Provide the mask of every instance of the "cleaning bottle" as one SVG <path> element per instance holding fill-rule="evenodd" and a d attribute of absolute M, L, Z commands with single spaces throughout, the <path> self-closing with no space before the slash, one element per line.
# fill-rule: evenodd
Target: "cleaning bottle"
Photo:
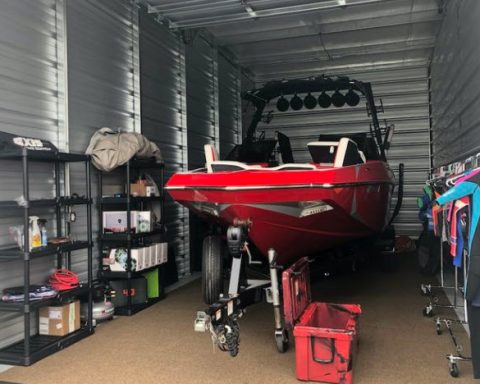
<path fill-rule="evenodd" d="M 46 247 L 48 244 L 48 236 L 46 226 L 47 220 L 45 219 L 40 219 L 42 220 L 38 220 L 40 228 L 41 238 L 41 245 L 42 247 Z"/>
<path fill-rule="evenodd" d="M 31 216 L 29 217 L 30 221 L 29 235 L 30 243 L 30 249 L 36 248 L 42 246 L 42 242 L 40 229 L 38 223 L 39 217 L 35 216 Z"/>

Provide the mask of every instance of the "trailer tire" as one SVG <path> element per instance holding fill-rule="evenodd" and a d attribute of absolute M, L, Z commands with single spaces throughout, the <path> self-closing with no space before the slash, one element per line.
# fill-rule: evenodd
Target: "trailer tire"
<path fill-rule="evenodd" d="M 208 236 L 203 240 L 202 261 L 202 293 L 204 302 L 209 305 L 217 301 L 223 292 L 224 281 L 223 280 L 223 264 L 222 241 L 221 236 Z"/>

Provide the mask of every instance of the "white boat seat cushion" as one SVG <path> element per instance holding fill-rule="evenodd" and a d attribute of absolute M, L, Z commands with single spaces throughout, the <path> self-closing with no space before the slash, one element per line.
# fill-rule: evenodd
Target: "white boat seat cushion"
<path fill-rule="evenodd" d="M 338 146 L 337 151 L 335 158 L 334 167 L 339 167 L 365 163 L 365 156 L 359 151 L 356 142 L 346 137 L 340 139 Z"/>
<path fill-rule="evenodd" d="M 366 159 L 362 151 L 359 151 L 356 143 L 351 139 L 344 137 L 337 142 L 333 141 L 320 141 L 307 143 L 307 146 L 311 154 L 313 161 L 322 165 L 326 165 L 336 167 L 336 168 L 351 165 L 365 163 Z"/>
<path fill-rule="evenodd" d="M 249 170 L 253 170 L 268 169 L 258 165 L 249 165 L 241 162 L 233 161 L 214 161 L 207 165 L 207 171 L 210 166 L 211 171 L 209 170 L 208 172 L 213 172 L 232 171 Z"/>
<path fill-rule="evenodd" d="M 287 163 L 276 167 L 265 168 L 265 170 L 275 171 L 278 170 L 314 170 L 318 169 L 314 165 L 305 163 Z"/>
<path fill-rule="evenodd" d="M 213 171 L 211 166 L 212 162 L 217 161 L 219 160 L 219 156 L 217 151 L 214 145 L 210 144 L 204 144 L 204 149 L 206 164 L 207 171 L 210 173 L 214 172 Z"/>

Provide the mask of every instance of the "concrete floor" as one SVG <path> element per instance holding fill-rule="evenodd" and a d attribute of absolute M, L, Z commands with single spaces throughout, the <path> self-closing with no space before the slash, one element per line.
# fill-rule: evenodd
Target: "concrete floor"
<path fill-rule="evenodd" d="M 197 281 L 171 293 L 164 301 L 130 318 L 119 318 L 99 326 L 94 335 L 29 367 L 16 367 L 0 374 L 0 379 L 23 384 L 90 383 L 213 383 L 217 382 L 246 384 L 263 383 L 295 383 L 295 352 L 293 347 L 285 354 L 277 353 L 273 339 L 273 316 L 271 306 L 264 304 L 253 305 L 241 322 L 241 343 L 239 357 L 232 358 L 212 347 L 209 335 L 194 333 L 192 327 L 196 310 L 202 309 L 200 285 Z M 384 274 L 374 269 L 334 277 L 313 283 L 314 300 L 362 304 L 363 312 L 360 325 L 360 348 L 354 368 L 354 383 L 359 384 L 414 384 L 473 383 L 471 366 L 467 363 L 460 365 L 460 379 L 451 379 L 445 355 L 453 350 L 448 334 L 437 336 L 432 318 L 424 318 L 421 313 L 427 299 L 419 294 L 419 284 L 425 280 L 416 273 L 413 255 L 405 255 L 400 271 L 395 274 Z M 468 340 L 462 327 L 457 327 L 459 338 L 468 351 Z"/>

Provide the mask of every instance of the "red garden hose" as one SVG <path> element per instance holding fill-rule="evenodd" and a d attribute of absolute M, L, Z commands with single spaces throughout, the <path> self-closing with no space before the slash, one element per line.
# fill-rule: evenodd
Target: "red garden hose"
<path fill-rule="evenodd" d="M 50 286 L 57 291 L 63 291 L 75 288 L 79 286 L 79 280 L 78 275 L 71 271 L 67 269 L 59 269 L 52 274 L 49 281 Z"/>

